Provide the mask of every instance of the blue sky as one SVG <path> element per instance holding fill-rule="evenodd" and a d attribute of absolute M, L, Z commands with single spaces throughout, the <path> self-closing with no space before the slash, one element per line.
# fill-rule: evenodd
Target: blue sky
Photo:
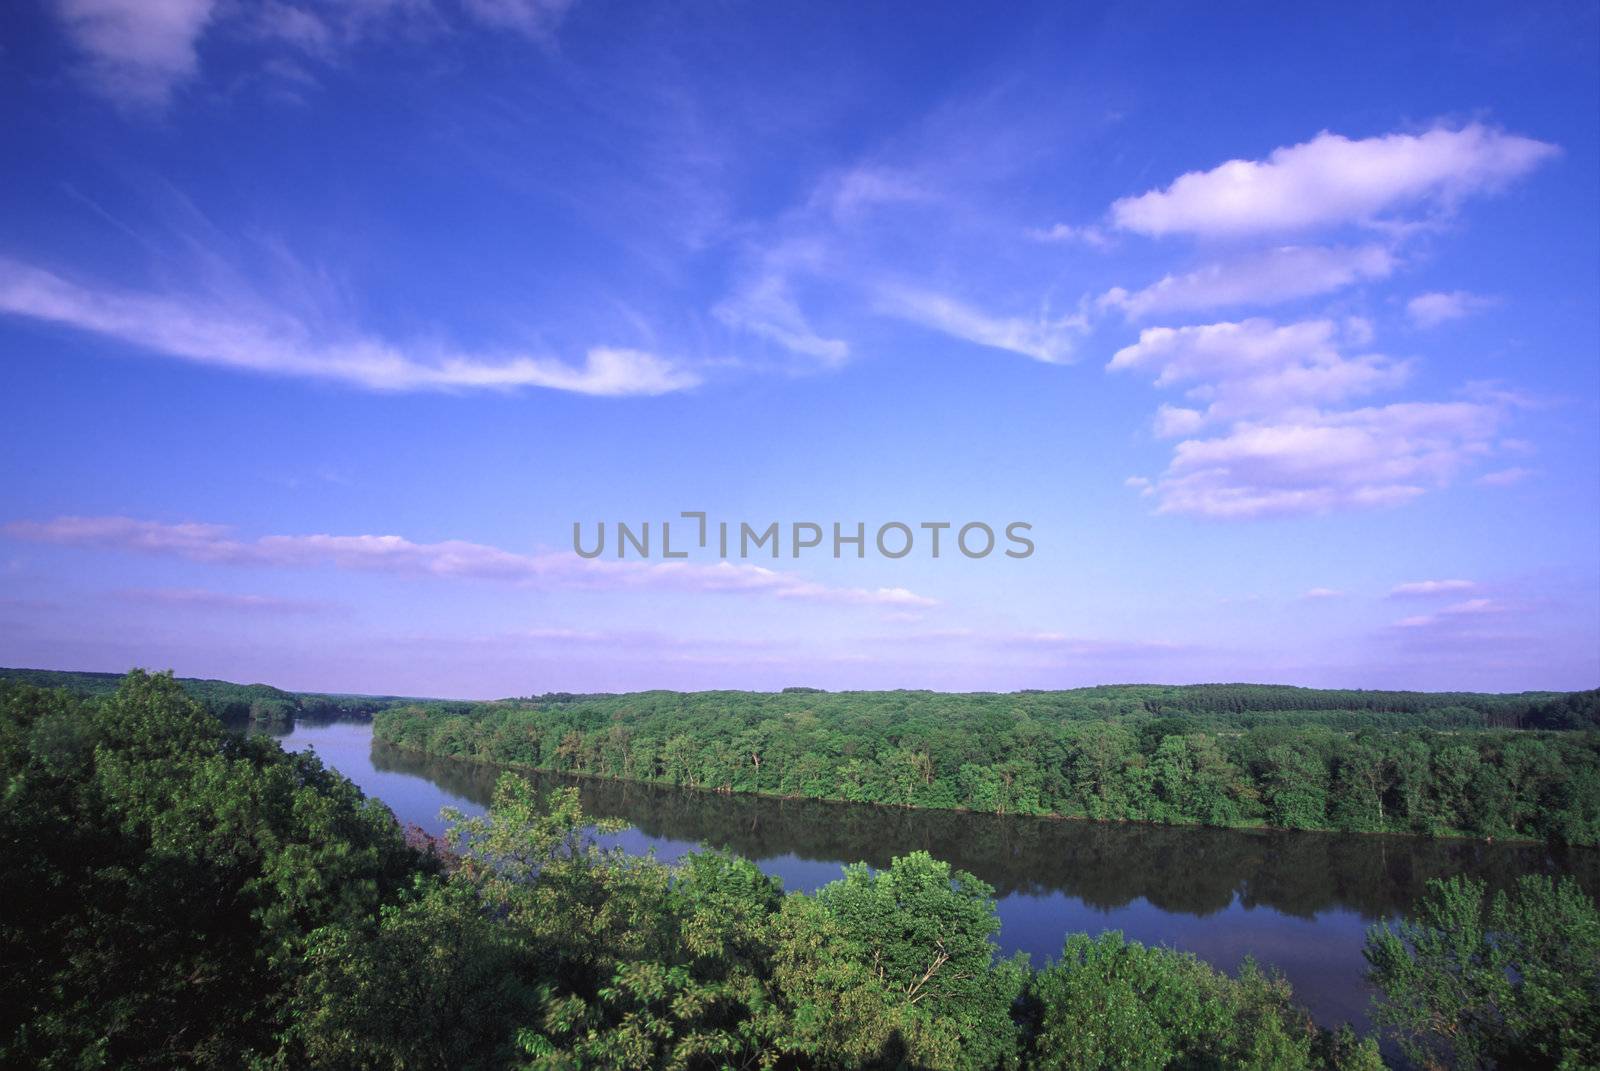
<path fill-rule="evenodd" d="M 107 670 L 143 665 L 298 688 L 480 697 L 570 689 L 824 686 L 1007 689 L 1131 681 L 1260 680 L 1325 686 L 1516 690 L 1600 684 L 1600 26 L 1594 5 L 1345 5 L 1310 14 L 1278 5 L 1012 5 L 1002 20 L 978 5 L 621 5 L 592 0 L 274 0 L 48 0 L 0 12 L 0 383 L 8 418 L 0 428 L 0 664 Z M 850 559 L 584 561 L 571 552 L 572 523 L 661 522 L 689 509 L 738 523 L 1031 522 L 1033 557 Z"/>

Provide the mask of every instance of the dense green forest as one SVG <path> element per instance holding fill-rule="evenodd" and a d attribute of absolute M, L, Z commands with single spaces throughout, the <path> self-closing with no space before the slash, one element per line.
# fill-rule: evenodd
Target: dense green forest
<path fill-rule="evenodd" d="M 398 697 L 289 692 L 264 684 L 243 685 L 219 680 L 177 677 L 178 684 L 226 726 L 284 730 L 291 729 L 299 717 L 310 720 L 366 717 L 404 700 Z M 7 668 L 0 668 L 0 680 L 10 680 L 49 689 L 63 689 L 84 696 L 103 696 L 115 692 L 123 678 L 120 674 Z"/>
<path fill-rule="evenodd" d="M 656 692 L 603 696 L 554 695 L 489 703 L 402 703 L 375 716 L 374 735 L 390 744 L 430 754 L 590 776 L 672 784 L 722 792 L 753 792 L 901 806 L 1166 823 L 1538 839 L 1587 847 L 1600 843 L 1600 692 L 1496 694 L 1335 691 L 1244 685 L 1182 687 L 1120 686 L 1057 692 L 954 694 L 923 692 Z"/>
<path fill-rule="evenodd" d="M 875 869 L 857 865 L 814 895 L 788 894 L 747 861 L 707 851 L 669 865 L 596 847 L 572 788 L 543 795 L 513 772 L 501 776 L 488 817 L 458 820 L 445 845 L 408 840 L 391 815 L 309 754 L 287 754 L 268 738 L 230 733 L 171 677 L 132 673 L 111 695 L 85 696 L 0 681 L 0 843 L 8 857 L 0 878 L 0 1065 L 57 1068 L 142 1067 L 399 1069 L 804 1068 L 1381 1068 L 1376 1039 L 1316 1028 L 1283 981 L 1247 962 L 1225 975 L 1187 954 L 1125 941 L 1119 934 L 1065 935 L 1060 958 L 1039 966 L 998 957 L 992 889 L 920 851 Z M 1369 934 L 1368 955 L 1381 999 L 1376 1016 L 1415 1059 L 1463 1067 L 1586 1067 L 1600 1059 L 1600 910 L 1574 883 L 1533 876 L 1491 899 L 1473 882 L 1436 883 L 1414 918 Z"/>

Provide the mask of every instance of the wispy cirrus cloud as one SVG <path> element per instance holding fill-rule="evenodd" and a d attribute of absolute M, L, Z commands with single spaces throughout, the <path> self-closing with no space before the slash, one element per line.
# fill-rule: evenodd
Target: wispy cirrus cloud
<path fill-rule="evenodd" d="M 933 606 L 937 601 L 900 587 L 859 588 L 828 585 L 749 563 L 585 559 L 570 553 L 525 554 L 461 540 L 420 543 L 395 535 L 267 535 L 251 541 L 236 538 L 229 526 L 204 523 L 167 523 L 116 516 L 59 517 L 49 521 L 19 521 L 6 524 L 0 531 L 11 538 L 61 546 L 91 547 L 174 557 L 206 564 L 292 568 L 333 568 L 401 576 L 472 580 L 531 587 L 556 587 L 604 590 L 658 590 L 755 595 L 828 604 L 907 608 Z"/>
<path fill-rule="evenodd" d="M 193 297 L 91 287 L 18 261 L 0 257 L 0 313 L 56 324 L 106 337 L 157 355 L 239 371 L 327 380 L 375 391 L 453 391 L 543 388 L 599 396 L 656 395 L 686 389 L 699 383 L 699 375 L 678 363 L 641 350 L 600 346 L 589 349 L 580 365 L 545 356 L 467 353 L 435 347 L 408 350 L 381 339 L 354 333 L 328 337 L 281 310 L 228 306 Z"/>
<path fill-rule="evenodd" d="M 1300 145 L 1277 148 L 1263 160 L 1233 159 L 1209 170 L 1185 173 L 1166 187 L 1115 201 L 1109 215 L 1117 228 L 1148 235 L 1238 236 L 1283 233 L 1350 224 L 1381 225 L 1394 220 L 1386 214 L 1409 208 L 1446 212 L 1467 196 L 1494 190 L 1559 154 L 1557 146 L 1474 123 L 1455 129 L 1440 125 L 1422 134 L 1394 134 L 1355 140 L 1327 131 Z"/>
<path fill-rule="evenodd" d="M 176 87 L 194 76 L 198 68 L 197 41 L 212 19 L 216 6 L 215 0 L 54 0 L 54 13 L 64 32 L 84 58 L 79 73 L 92 90 L 121 107 L 159 109 L 165 106 Z"/>
<path fill-rule="evenodd" d="M 769 272 L 714 307 L 713 314 L 725 324 L 765 338 L 794 353 L 814 359 L 824 366 L 836 366 L 849 358 L 850 348 L 846 340 L 822 336 L 814 329 L 795 301 L 786 276 L 776 272 Z"/>
<path fill-rule="evenodd" d="M 134 588 L 117 591 L 116 596 L 122 601 L 142 605 L 175 607 L 187 610 L 212 610 L 270 614 L 310 614 L 323 612 L 331 608 L 331 604 L 314 600 L 290 599 L 274 596 L 216 591 L 202 588 Z"/>
<path fill-rule="evenodd" d="M 1057 316 L 1042 308 L 1035 316 L 997 315 L 945 294 L 912 287 L 884 287 L 875 305 L 879 312 L 982 346 L 1014 353 L 1048 364 L 1064 364 L 1073 360 L 1078 339 L 1088 327 L 1086 317 L 1079 311 Z"/>
<path fill-rule="evenodd" d="M 470 15 L 490 28 L 510 30 L 536 40 L 550 38 L 576 0 L 462 0 L 463 9 Z"/>
<path fill-rule="evenodd" d="M 233 48 L 254 48 L 254 70 L 281 81 L 313 86 L 317 81 L 297 61 L 334 62 L 343 50 L 363 40 L 410 35 L 432 37 L 447 31 L 472 29 L 515 33 L 537 44 L 551 40 L 577 0 L 460 0 L 459 6 L 437 5 L 426 0 L 365 0 L 359 3 L 341 3 L 336 0 L 271 0 L 250 4 L 220 3 L 216 0 L 49 0 L 59 26 L 81 55 L 78 74 L 88 89 L 122 109 L 155 112 L 165 109 L 178 89 L 202 75 L 198 45 L 212 32 L 225 32 Z"/>

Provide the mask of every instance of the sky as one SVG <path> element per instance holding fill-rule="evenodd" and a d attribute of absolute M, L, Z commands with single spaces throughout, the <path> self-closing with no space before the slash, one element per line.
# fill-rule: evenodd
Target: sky
<path fill-rule="evenodd" d="M 621 4 L 598 0 L 23 0 L 0 11 L 0 665 L 111 671 L 138 666 L 296 689 L 477 698 L 572 690 L 822 687 L 1001 690 L 1134 682 L 1256 681 L 1334 687 L 1517 691 L 1600 686 L 1600 6 L 1572 4 L 1014 4 Z M 781 531 L 778 558 L 697 547 L 684 512 Z M 1000 535 L 993 554 L 968 558 L 948 542 L 972 522 Z M 616 557 L 617 523 L 654 530 L 653 556 Z M 879 554 L 872 534 L 892 521 L 912 530 L 910 554 Z M 867 531 L 866 553 L 830 554 L 833 524 Z M 574 524 L 590 543 L 603 521 L 614 541 L 598 559 L 573 553 Z M 820 525 L 822 549 L 791 553 L 795 522 Z M 1032 554 L 1005 556 L 1010 523 L 1027 523 Z M 922 524 L 951 523 L 937 558 Z M 662 522 L 689 557 L 661 557 Z"/>

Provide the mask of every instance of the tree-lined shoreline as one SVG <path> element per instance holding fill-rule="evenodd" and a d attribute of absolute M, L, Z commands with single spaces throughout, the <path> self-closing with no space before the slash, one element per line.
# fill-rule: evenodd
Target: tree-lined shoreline
<path fill-rule="evenodd" d="M 919 692 L 656 692 L 603 696 L 555 696 L 481 703 L 401 703 L 374 715 L 375 739 L 424 754 L 601 779 L 672 785 L 714 792 L 1083 820 L 1518 840 L 1594 847 L 1600 838 L 1600 692 L 1509 695 L 1329 692 L 1256 686 L 1126 687 L 1059 692 L 950 694 Z M 1284 694 L 1315 707 L 1271 710 Z"/>

